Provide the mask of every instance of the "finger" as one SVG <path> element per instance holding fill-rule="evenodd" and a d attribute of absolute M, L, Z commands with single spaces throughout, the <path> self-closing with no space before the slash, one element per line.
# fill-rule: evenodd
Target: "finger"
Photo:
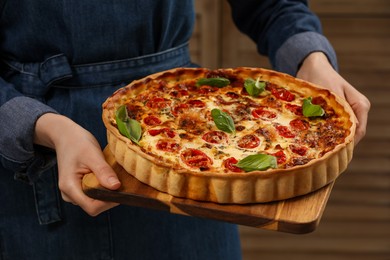
<path fill-rule="evenodd" d="M 366 109 L 358 106 L 355 107 L 357 108 L 353 108 L 357 117 L 357 125 L 355 137 L 355 145 L 359 143 L 362 140 L 366 133 L 366 129 L 368 120 L 368 114 Z"/>
<path fill-rule="evenodd" d="M 70 203 L 74 204 L 72 205 L 78 205 L 76 203 L 71 200 L 71 198 L 69 198 L 66 194 L 61 192 L 61 196 L 64 201 Z"/>
<path fill-rule="evenodd" d="M 109 189 L 114 190 L 118 189 L 121 185 L 121 184 L 115 172 L 110 166 L 110 165 L 103 160 L 101 160 L 97 163 L 96 163 L 92 166 L 90 168 L 95 175 L 99 183 L 104 187 Z"/>
<path fill-rule="evenodd" d="M 87 168 L 94 173 L 100 185 L 104 187 L 109 189 L 114 190 L 118 189 L 121 185 L 116 173 L 115 172 L 111 167 L 105 160 L 104 156 L 101 151 L 102 150 L 96 150 L 95 152 L 91 152 L 88 156 L 87 162 L 88 162 Z"/>
<path fill-rule="evenodd" d="M 84 194 L 84 193 L 81 189 L 81 184 L 79 187 L 76 183 L 75 185 L 69 184 L 67 188 L 61 192 L 62 199 L 66 202 L 72 203 L 73 205 L 80 206 L 85 212 L 91 216 L 96 216 L 105 211 L 119 205 L 119 203 L 102 201 L 91 198 Z"/>
<path fill-rule="evenodd" d="M 355 145 L 358 144 L 365 135 L 368 122 L 368 114 L 371 106 L 369 100 L 362 94 L 357 90 L 353 88 L 352 87 L 352 91 L 346 96 L 347 101 L 350 103 L 353 110 L 356 116 L 357 120 L 357 125 L 355 137 Z"/>
<path fill-rule="evenodd" d="M 86 203 L 88 204 L 79 205 L 85 212 L 91 216 L 96 216 L 102 213 L 103 212 L 108 210 L 119 205 L 119 203 L 109 202 L 102 201 L 93 199 L 88 199 L 90 200 Z"/>

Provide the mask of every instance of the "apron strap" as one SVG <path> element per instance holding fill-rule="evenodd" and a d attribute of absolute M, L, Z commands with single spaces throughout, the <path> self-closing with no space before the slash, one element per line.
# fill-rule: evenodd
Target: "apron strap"
<path fill-rule="evenodd" d="M 73 73 L 72 68 L 68 61 L 67 57 L 63 54 L 57 54 L 46 59 L 42 62 L 30 62 L 24 63 L 10 59 L 2 59 L 2 62 L 6 64 L 10 68 L 20 73 L 21 77 L 24 77 L 28 83 L 26 86 L 21 85 L 16 87 L 21 88 L 21 92 L 26 95 L 32 96 L 38 99 L 42 100 L 51 85 L 55 84 L 59 82 L 73 77 Z"/>
<path fill-rule="evenodd" d="M 41 62 L 24 63 L 8 59 L 2 59 L 3 62 L 13 69 L 24 75 L 32 77 L 41 82 L 35 82 L 40 87 L 28 87 L 21 92 L 38 97 L 43 97 L 51 86 L 68 88 L 69 87 L 102 86 L 106 84 L 122 83 L 126 80 L 131 80 L 171 68 L 192 66 L 188 45 L 188 43 L 184 43 L 173 48 L 156 53 L 127 59 L 108 61 L 88 64 L 70 65 L 67 57 L 62 53 L 54 55 Z"/>
<path fill-rule="evenodd" d="M 72 77 L 73 73 L 70 65 L 67 58 L 64 54 L 60 54 L 50 57 L 43 62 L 39 64 L 39 69 L 38 74 L 43 83 L 47 86 L 51 85 L 56 82 L 64 80 Z"/>
<path fill-rule="evenodd" d="M 40 225 L 44 225 L 53 223 L 58 222 L 62 220 L 62 215 L 60 203 L 61 197 L 60 193 L 58 189 L 58 180 L 56 172 L 54 168 L 52 168 L 42 174 L 40 178 L 39 178 L 32 184 L 35 198 L 36 211 Z"/>
<path fill-rule="evenodd" d="M 87 64 L 75 65 L 72 66 L 73 76 L 69 79 L 58 81 L 53 84 L 54 87 L 65 88 L 92 86 L 100 87 L 108 84 L 112 85 L 113 84 L 130 83 L 130 81 L 146 76 L 153 73 L 173 68 L 191 66 L 191 60 L 188 46 L 188 42 L 154 54 L 149 54 L 137 57 L 125 59 Z"/>

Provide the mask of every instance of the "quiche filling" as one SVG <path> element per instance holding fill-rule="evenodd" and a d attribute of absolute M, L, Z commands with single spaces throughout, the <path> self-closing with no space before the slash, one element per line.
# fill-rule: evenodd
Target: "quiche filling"
<path fill-rule="evenodd" d="M 237 172 L 264 171 L 271 169 L 286 169 L 300 165 L 304 165 L 311 161 L 322 157 L 344 141 L 350 133 L 350 127 L 330 102 L 328 91 L 320 91 L 307 94 L 307 89 L 288 84 L 281 85 L 272 82 L 272 78 L 265 78 L 261 75 L 243 75 L 232 70 L 222 69 L 188 77 L 181 75 L 165 75 L 154 79 L 146 79 L 131 86 L 134 90 L 124 97 L 115 105 L 116 117 L 111 123 L 117 127 L 122 135 L 127 137 L 145 153 L 174 168 L 186 169 L 200 172 L 209 171 L 222 173 Z"/>

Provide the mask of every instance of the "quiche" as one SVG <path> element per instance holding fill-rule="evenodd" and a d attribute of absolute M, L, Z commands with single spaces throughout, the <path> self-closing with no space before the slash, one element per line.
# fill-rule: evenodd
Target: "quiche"
<path fill-rule="evenodd" d="M 306 194 L 316 190 L 335 180 L 347 167 L 352 158 L 353 152 L 356 121 L 353 111 L 345 100 L 324 88 L 279 72 L 258 68 L 241 67 L 211 70 L 204 68 L 178 68 L 154 74 L 133 82 L 112 94 L 103 104 L 102 118 L 107 131 L 108 146 L 116 161 L 130 174 L 140 181 L 170 195 L 196 200 L 220 203 L 232 203 L 241 204 L 266 202 L 285 199 Z"/>

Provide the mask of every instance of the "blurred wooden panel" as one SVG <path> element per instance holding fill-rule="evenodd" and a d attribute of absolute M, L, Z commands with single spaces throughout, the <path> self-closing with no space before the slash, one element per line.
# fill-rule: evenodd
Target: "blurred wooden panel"
<path fill-rule="evenodd" d="M 310 236 L 304 235 L 294 240 L 290 239 L 290 236 L 280 235 L 269 235 L 266 240 L 264 240 L 260 246 L 256 243 L 256 239 L 250 240 L 248 242 L 244 247 L 249 250 L 258 250 L 259 254 L 257 259 L 266 259 L 261 257 L 263 252 L 278 251 L 281 244 L 285 245 L 283 251 L 289 251 L 291 255 L 296 252 L 304 253 L 315 252 L 323 253 L 326 252 L 330 253 L 341 252 L 363 253 L 368 251 L 373 252 L 377 251 L 386 253 L 388 245 L 385 241 L 377 238 L 371 237 L 370 242 L 361 247 L 356 247 L 357 244 L 363 244 L 362 242 L 367 238 L 362 234 L 349 236 L 347 241 L 345 236 L 340 232 L 339 236 L 319 237 L 317 243 L 314 242 Z M 339 259 L 331 257 L 327 259 Z M 302 258 L 306 260 L 311 258 Z M 350 230 L 354 230 L 351 227 Z M 259 249 L 261 246 L 261 252 Z M 371 259 L 370 257 L 365 259 Z M 316 257 L 312 259 L 317 259 Z"/>
<path fill-rule="evenodd" d="M 358 68 L 358 70 L 347 70 L 344 68 L 340 68 L 344 77 L 348 79 L 349 82 L 359 88 L 360 91 L 364 91 L 366 95 L 370 93 L 367 92 L 372 92 L 373 97 L 375 97 L 375 101 L 379 104 L 383 104 L 385 103 L 389 104 L 388 99 L 387 102 L 383 102 L 384 97 L 387 97 L 388 92 L 385 87 L 390 81 L 390 73 L 385 70 L 381 71 L 375 70 L 366 70 L 362 74 L 361 70 L 365 70 L 363 68 Z M 348 72 L 348 75 L 344 75 L 345 72 Z"/>
<path fill-rule="evenodd" d="M 356 82 L 358 83 L 354 84 L 353 83 L 351 79 L 349 82 L 361 91 L 368 99 L 377 101 L 372 105 L 369 115 L 369 120 L 375 121 L 378 123 L 379 121 L 383 122 L 384 121 L 388 122 L 387 117 L 390 105 L 389 103 L 388 96 L 388 91 L 384 90 L 377 90 L 375 89 L 375 85 L 367 84 L 368 85 L 360 84 L 357 80 Z M 372 86 L 372 90 L 368 89 Z"/>
<path fill-rule="evenodd" d="M 212 68 L 218 68 L 220 65 L 220 54 L 221 36 L 220 34 L 221 28 L 220 18 L 221 10 L 220 6 L 222 1 L 218 0 L 207 1 L 195 0 L 196 16 L 196 21 L 193 35 L 190 42 L 190 52 L 193 61 L 203 67 Z"/>
<path fill-rule="evenodd" d="M 369 71 L 385 72 L 389 72 L 390 68 L 389 55 L 373 54 L 366 53 L 358 54 L 351 55 L 351 54 L 340 52 L 337 48 L 336 51 L 338 54 L 338 59 L 340 66 L 340 70 L 346 72 L 349 70 L 353 70 L 354 72 L 358 71 L 362 73 Z M 334 45 L 336 49 L 337 47 L 337 45 Z M 384 84 L 388 84 L 386 81 Z"/>
<path fill-rule="evenodd" d="M 358 156 L 367 157 L 373 157 L 375 158 L 383 156 L 390 158 L 390 148 L 389 150 L 390 144 L 390 140 L 386 139 L 378 139 L 376 140 L 370 140 L 366 142 L 359 143 L 359 145 L 355 148 L 355 152 L 356 152 L 360 155 Z"/>
<path fill-rule="evenodd" d="M 363 142 L 369 142 L 373 140 L 382 140 L 386 142 L 390 139 L 390 122 L 387 121 L 383 124 L 384 123 L 380 124 L 371 123 L 370 117 L 369 119 L 366 136 L 367 137 L 364 138 L 368 140 L 363 140 Z M 375 113 L 375 108 L 376 107 L 372 108 L 370 113 Z M 388 153 L 388 150 L 383 150 L 382 152 L 384 153 Z M 358 152 L 354 154 L 358 155 Z"/>
<path fill-rule="evenodd" d="M 388 122 L 387 116 L 388 117 L 389 117 L 390 105 L 385 105 L 385 104 L 382 106 L 379 105 L 375 106 L 375 113 L 371 113 L 370 116 L 370 123 L 375 124 L 385 123 Z M 376 97 L 374 96 L 377 96 L 385 94 L 386 93 L 379 92 L 381 93 L 373 93 L 377 95 L 368 95 L 372 97 L 372 99 Z"/>
<path fill-rule="evenodd" d="M 358 207 L 364 205 L 375 207 L 385 207 L 389 205 L 388 200 L 390 193 L 390 188 L 388 184 L 386 188 L 376 189 L 374 192 L 372 189 L 364 188 L 356 189 L 356 187 L 345 188 L 345 186 L 340 186 L 340 189 L 336 189 L 332 191 L 332 196 L 337 197 L 342 197 L 345 199 L 341 200 L 343 204 L 351 206 L 351 205 L 355 205 Z M 387 212 L 387 214 L 390 214 L 390 208 Z M 334 200 L 334 203 L 337 203 L 337 200 Z M 385 180 L 385 178 L 382 179 Z"/>
<path fill-rule="evenodd" d="M 263 252 L 270 252 L 271 250 L 278 251 L 281 243 L 285 244 L 283 251 L 290 251 L 290 256 L 297 252 L 297 253 L 312 252 L 322 253 L 326 252 L 328 255 L 337 253 L 338 252 L 344 252 L 363 253 L 369 251 L 373 252 L 378 251 L 386 252 L 388 245 L 385 241 L 379 239 L 371 238 L 371 242 L 366 244 L 361 247 L 356 247 L 356 244 L 362 244 L 366 238 L 359 236 L 354 237 L 349 237 L 347 241 L 344 237 L 336 237 L 320 238 L 317 243 L 313 243 L 311 239 L 306 237 L 301 237 L 300 239 L 292 240 L 288 239 L 284 240 L 279 237 L 273 238 L 268 238 L 267 241 L 263 242 L 264 246 L 259 254 L 257 259 L 265 259 L 261 256 Z M 258 244 L 254 241 L 250 241 L 244 246 L 249 250 L 255 250 L 258 248 Z M 327 259 L 337 259 L 331 257 Z M 311 259 L 317 259 L 319 258 L 315 257 Z M 311 258 L 302 258 L 305 259 L 309 259 Z M 288 259 L 292 259 L 289 256 Z M 310 246 L 310 249 L 307 247 Z M 331 247 L 328 245 L 332 245 Z"/>
<path fill-rule="evenodd" d="M 374 237 L 379 233 L 385 236 L 390 236 L 390 228 L 383 228 L 384 226 L 382 222 L 380 221 L 370 224 L 371 229 L 366 229 L 362 231 L 353 227 L 357 224 L 363 226 L 368 224 L 364 221 L 357 221 L 354 223 L 346 224 L 341 221 L 333 221 L 326 224 L 326 228 L 321 228 L 322 234 L 321 238 L 325 236 L 333 237 L 331 236 L 338 237 L 343 237 L 345 238 L 359 236 L 363 236 L 367 238 Z M 266 232 L 262 232 L 270 238 L 284 238 L 286 239 L 290 237 L 289 235 L 276 233 Z M 242 232 L 249 237 L 253 236 L 253 240 L 257 238 L 253 234 L 249 228 L 242 228 Z M 303 236 L 306 240 L 306 237 L 311 237 L 314 235 L 312 234 L 308 235 L 300 236 L 294 236 L 299 241 Z M 390 222 L 387 226 L 386 224 L 385 227 L 390 227 Z M 300 248 L 304 248 L 302 244 Z M 305 260 L 310 258 L 302 258 Z"/>
<path fill-rule="evenodd" d="M 337 185 L 338 189 L 348 189 L 371 190 L 369 191 L 376 190 L 380 191 L 385 190 L 390 190 L 390 181 L 388 178 L 388 172 L 368 172 L 370 173 L 364 172 L 352 172 L 352 170 L 349 170 L 344 173 L 342 178 L 341 176 L 337 181 Z M 344 175 L 348 175 L 350 174 L 354 176 L 349 176 L 345 177 Z M 369 181 L 368 179 L 369 176 Z"/>
<path fill-rule="evenodd" d="M 305 259 L 326 260 L 332 259 L 353 260 L 363 260 L 372 259 L 370 260 L 376 259 L 380 260 L 387 259 L 387 252 L 383 253 L 372 252 L 367 254 L 360 252 L 356 253 L 352 252 L 347 253 L 339 252 L 336 254 L 330 250 L 319 253 L 316 251 L 302 250 L 293 254 L 289 251 L 281 250 L 282 249 L 276 250 L 264 250 L 260 253 L 257 251 L 255 251 L 245 248 L 245 252 L 247 252 L 244 259 L 278 259 L 301 260 Z"/>
<path fill-rule="evenodd" d="M 222 7 L 222 33 L 223 37 L 222 46 L 222 54 L 221 67 L 234 67 L 245 66 L 252 67 L 271 68 L 268 58 L 258 54 L 256 46 L 254 42 L 250 40 L 247 36 L 243 35 L 235 26 L 232 20 L 231 15 L 231 10 L 229 5 L 225 1 Z"/>
<path fill-rule="evenodd" d="M 335 198 L 330 206 L 329 204 L 323 217 L 327 220 L 322 226 L 326 226 L 328 221 L 331 222 L 336 220 L 342 222 L 352 224 L 355 222 L 359 223 L 366 222 L 366 225 L 355 225 L 356 229 L 363 233 L 365 232 L 365 229 L 369 229 L 369 225 L 372 223 L 381 223 L 387 225 L 383 225 L 383 229 L 388 228 L 389 224 L 390 208 L 382 206 L 360 205 L 349 205 L 346 203 L 341 203 Z M 385 240 L 389 246 L 389 237 L 384 237 L 380 235 L 382 234 L 377 234 L 379 238 Z M 321 230 L 325 227 L 319 227 L 317 231 L 321 234 Z M 312 236 L 315 237 L 315 235 Z"/>
<path fill-rule="evenodd" d="M 321 21 L 323 26 L 324 32 L 327 36 L 333 37 L 342 36 L 340 37 L 354 36 L 358 35 L 361 37 L 390 37 L 390 28 L 388 25 L 388 18 L 384 17 L 374 17 L 366 18 L 358 16 L 346 17 L 342 16 L 338 17 L 331 17 L 321 16 Z"/>
<path fill-rule="evenodd" d="M 332 45 L 334 45 L 339 53 L 343 53 L 343 55 L 355 55 L 359 58 L 364 59 L 367 55 L 374 56 L 375 59 L 378 59 L 375 56 L 379 55 L 390 54 L 390 48 L 387 48 L 387 46 L 390 46 L 390 31 L 389 33 L 389 37 L 384 37 L 380 38 L 371 36 L 372 37 L 367 37 L 361 38 L 363 37 L 357 35 L 351 36 L 340 36 L 332 38 Z M 390 64 L 390 62 L 386 63 Z"/>
<path fill-rule="evenodd" d="M 366 176 L 368 180 L 370 177 L 370 173 L 383 173 L 390 174 L 390 158 L 387 156 L 381 156 L 377 158 L 366 157 L 362 156 L 356 152 L 355 151 L 355 155 L 354 159 L 355 159 L 349 166 L 348 170 L 349 172 L 353 172 L 351 175 L 355 172 L 360 173 L 366 173 Z M 383 176 L 389 181 L 390 181 L 389 176 Z M 386 198 L 390 200 L 390 197 Z M 384 152 L 386 151 L 382 151 L 382 153 Z M 390 202 L 389 200 L 389 204 L 390 206 Z"/>
<path fill-rule="evenodd" d="M 350 16 L 350 15 L 355 16 L 369 16 L 371 17 L 381 15 L 390 15 L 389 0 L 313 0 L 308 2 L 312 10 L 321 15 L 335 16 L 339 15 Z"/>

